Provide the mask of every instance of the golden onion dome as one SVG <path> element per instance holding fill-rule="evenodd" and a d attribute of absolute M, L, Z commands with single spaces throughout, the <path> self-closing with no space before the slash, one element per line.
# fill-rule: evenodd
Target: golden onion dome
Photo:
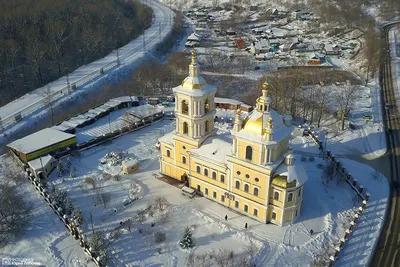
<path fill-rule="evenodd" d="M 262 85 L 262 89 L 265 90 L 269 89 L 268 88 L 268 86 L 267 82 L 264 82 Z"/>
<path fill-rule="evenodd" d="M 197 55 L 196 51 L 194 50 L 193 49 L 191 53 L 192 57 L 196 57 Z"/>
<path fill-rule="evenodd" d="M 245 120 L 244 121 L 242 125 L 242 129 L 245 131 L 256 134 L 263 135 L 270 132 L 268 129 L 264 128 L 263 118 L 263 114 L 261 113 L 253 113 L 252 115 Z"/>

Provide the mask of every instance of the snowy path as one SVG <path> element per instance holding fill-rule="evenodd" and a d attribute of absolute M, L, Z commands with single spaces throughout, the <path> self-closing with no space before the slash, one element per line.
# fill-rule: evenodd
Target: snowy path
<path fill-rule="evenodd" d="M 12 244 L 8 245 L 1 250 L 0 254 L 0 258 L 29 258 L 43 266 L 88 266 L 93 267 L 96 265 L 92 262 L 87 262 L 89 259 L 82 249 L 79 244 L 69 233 L 62 223 L 43 199 L 30 183 L 24 183 L 21 188 L 28 201 L 33 205 L 32 212 L 32 217 L 30 227 L 24 234 L 22 238 Z"/>
<path fill-rule="evenodd" d="M 153 0 L 150 2 L 150 6 L 153 10 L 154 14 L 154 19 L 150 28 L 145 31 L 145 41 L 143 41 L 143 35 L 139 36 L 128 44 L 118 50 L 120 60 L 122 65 L 129 65 L 134 64 L 141 60 L 146 53 L 154 49 L 154 47 L 168 35 L 172 27 L 172 19 L 175 13 L 165 6 Z M 15 122 L 15 116 L 21 115 L 23 117 L 39 109 L 43 106 L 43 92 L 46 87 L 50 86 L 52 92 L 57 93 L 56 98 L 68 97 L 67 78 L 65 76 L 41 88 L 39 88 L 15 100 L 0 108 L 0 120 L 5 128 Z M 100 75 L 100 70 L 102 67 L 105 71 L 116 66 L 117 55 L 117 51 L 115 50 L 103 58 L 79 68 L 69 75 L 69 81 L 71 85 L 74 84 L 80 86 L 92 80 Z M 110 71 L 119 71 L 119 69 L 113 69 Z M 148 4 L 148 1 L 143 1 L 143 3 Z"/>

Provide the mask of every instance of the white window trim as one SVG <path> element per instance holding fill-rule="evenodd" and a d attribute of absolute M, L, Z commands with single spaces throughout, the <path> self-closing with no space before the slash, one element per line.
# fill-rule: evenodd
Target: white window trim
<path fill-rule="evenodd" d="M 226 178 L 225 174 L 220 174 L 220 180 L 219 179 L 220 182 L 225 184 Z M 224 181 L 220 181 L 223 180 L 221 179 L 222 175 L 224 177 Z"/>
<path fill-rule="evenodd" d="M 280 192 L 276 190 L 273 190 L 273 200 L 278 201 L 280 201 Z M 278 200 L 275 199 L 275 193 L 278 193 Z"/>
<path fill-rule="evenodd" d="M 243 209 L 244 212 L 249 213 L 249 205 L 248 204 L 244 204 Z M 246 208 L 247 206 L 247 210 L 246 212 Z"/>
<path fill-rule="evenodd" d="M 171 149 L 167 148 L 166 149 L 166 156 L 170 158 L 171 158 Z M 169 153 L 169 157 L 168 155 Z"/>
<path fill-rule="evenodd" d="M 201 165 L 197 164 L 196 165 L 196 172 L 197 174 L 201 174 Z M 197 172 L 198 166 L 200 168 L 200 172 Z"/>
<path fill-rule="evenodd" d="M 243 184 L 243 191 L 245 192 L 250 194 L 251 192 L 251 184 L 246 182 L 243 182 L 244 186 Z M 245 185 L 248 185 L 249 189 L 248 192 L 245 191 Z"/>
<path fill-rule="evenodd" d="M 257 208 L 253 208 L 253 216 L 258 217 L 259 213 L 258 214 L 259 210 Z M 254 215 L 254 211 L 256 210 L 257 211 L 257 215 Z"/>
<path fill-rule="evenodd" d="M 209 168 L 203 167 L 203 176 L 208 177 L 209 177 L 210 172 Z M 205 170 L 207 170 L 207 175 L 205 175 Z"/>
<path fill-rule="evenodd" d="M 253 185 L 252 195 L 258 197 L 260 196 L 260 191 L 261 191 L 259 186 L 257 186 Z M 254 191 L 255 187 L 258 191 L 258 195 L 256 196 L 254 193 Z"/>
<path fill-rule="evenodd" d="M 240 209 L 240 201 L 239 200 L 235 200 L 234 204 L 234 208 L 239 209 Z M 237 207 L 236 208 L 236 203 L 238 203 Z"/>
<path fill-rule="evenodd" d="M 213 180 L 216 180 L 217 182 L 218 172 L 214 170 L 212 170 L 211 173 L 211 177 Z M 215 172 L 215 179 L 213 177 L 213 175 Z"/>
<path fill-rule="evenodd" d="M 291 202 L 289 203 L 294 202 L 294 200 L 295 194 L 293 192 L 289 192 L 287 195 L 287 202 Z M 289 201 L 289 195 L 292 194 L 292 199 L 293 200 Z"/>
<path fill-rule="evenodd" d="M 234 188 L 240 190 L 241 190 L 242 184 L 241 186 L 241 181 L 239 179 L 235 179 Z M 239 187 L 241 188 L 237 188 L 236 185 L 236 184 L 237 180 L 239 183 Z"/>

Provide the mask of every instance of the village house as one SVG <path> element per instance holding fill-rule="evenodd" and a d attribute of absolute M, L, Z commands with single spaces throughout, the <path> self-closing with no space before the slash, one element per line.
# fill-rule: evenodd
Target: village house
<path fill-rule="evenodd" d="M 289 147 L 289 137 L 293 131 L 291 115 L 287 114 L 282 116 L 271 108 L 272 101 L 268 94 L 268 83 L 263 84 L 262 94 L 256 101 L 256 108 L 246 116 L 242 115 L 240 108 L 236 113 L 232 132 L 218 133 L 214 126 L 215 112 L 215 96 L 217 88 L 209 83 L 201 76 L 196 54 L 193 50 L 191 63 L 189 67 L 189 76 L 184 79 L 181 85 L 174 88 L 175 102 L 176 130 L 160 138 L 160 172 L 165 175 L 177 180 L 196 191 L 196 193 L 231 209 L 264 223 L 272 223 L 281 226 L 291 224 L 300 216 L 305 184 L 307 175 L 299 158 L 293 154 Z"/>
<path fill-rule="evenodd" d="M 255 41 L 251 43 L 250 49 L 250 53 L 253 55 L 265 53 L 269 52 L 271 47 L 268 41 L 269 40 L 264 39 L 260 39 L 260 40 Z"/>

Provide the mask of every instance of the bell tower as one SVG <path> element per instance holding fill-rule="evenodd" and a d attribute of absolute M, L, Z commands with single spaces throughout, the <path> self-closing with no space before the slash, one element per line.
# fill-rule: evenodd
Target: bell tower
<path fill-rule="evenodd" d="M 195 51 L 191 52 L 192 59 L 189 68 L 189 75 L 185 78 L 180 86 L 173 88 L 175 99 L 176 132 L 176 135 L 182 137 L 179 139 L 187 139 L 191 142 L 196 142 L 198 147 L 208 136 L 217 133 L 213 126 L 215 113 L 214 103 L 214 99 L 217 88 L 215 86 L 209 85 L 203 77 L 199 75 L 200 69 L 197 60 L 197 55 Z"/>

